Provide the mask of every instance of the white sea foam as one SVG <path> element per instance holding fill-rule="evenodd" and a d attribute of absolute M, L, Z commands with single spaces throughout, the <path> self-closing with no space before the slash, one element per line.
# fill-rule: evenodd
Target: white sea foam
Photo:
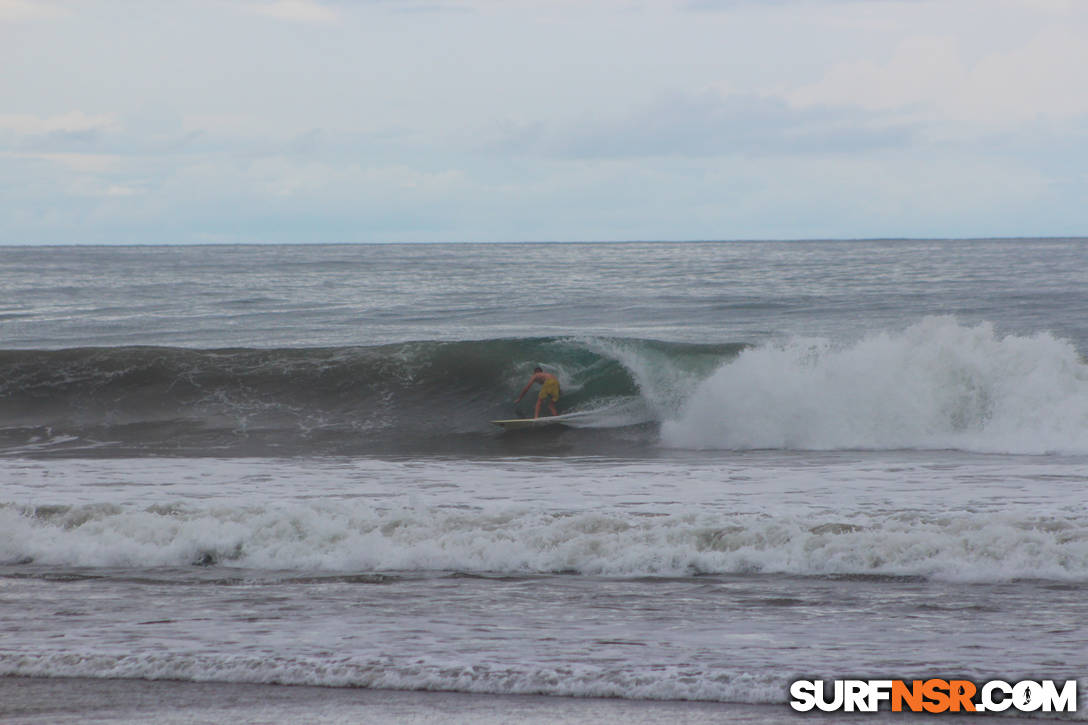
<path fill-rule="evenodd" d="M 378 510 L 366 505 L 287 504 L 258 507 L 154 507 L 144 510 L 101 505 L 31 511 L 8 507 L 0 509 L 0 561 L 85 567 L 145 567 L 211 564 L 267 569 L 355 571 L 452 571 L 527 574 L 566 572 L 619 577 L 746 573 L 912 575 L 952 581 L 1003 581 L 1024 577 L 1088 582 L 1088 520 L 1081 511 L 1047 515 L 1009 511 L 983 516 L 969 512 L 930 513 L 906 510 L 877 513 L 764 514 L 680 513 L 651 516 L 621 512 L 558 512 L 529 507 L 504 507 L 491 510 L 453 510 L 420 506 Z"/>
<path fill-rule="evenodd" d="M 662 439 L 668 446 L 702 449 L 948 449 L 1025 454 L 1056 452 L 1082 454 L 1088 452 L 1088 367 L 1071 344 L 1043 332 L 1030 337 L 999 336 L 989 324 L 966 326 L 949 317 L 932 317 L 895 334 L 884 332 L 848 346 L 836 346 L 825 340 L 794 339 L 786 343 L 747 350 L 703 382 L 674 418 L 663 424 Z"/>

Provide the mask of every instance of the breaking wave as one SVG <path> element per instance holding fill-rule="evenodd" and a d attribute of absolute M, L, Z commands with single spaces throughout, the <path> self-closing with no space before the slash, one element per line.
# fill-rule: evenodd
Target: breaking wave
<path fill-rule="evenodd" d="M 0 455 L 281 455 L 395 453 L 500 454 L 523 451 L 592 454 L 636 454 L 656 445 L 684 449 L 949 449 L 1010 453 L 1088 453 L 1088 365 L 1071 344 L 1044 332 L 1031 336 L 999 336 L 991 325 L 964 326 L 951 318 L 928 318 L 902 331 L 879 333 L 851 343 L 796 338 L 754 348 L 741 341 L 700 345 L 627 338 L 529 338 L 449 342 L 427 341 L 368 347 L 205 350 L 135 347 L 0 352 Z M 534 392 L 516 410 L 513 401 L 537 363 L 561 377 L 563 412 L 579 412 L 576 431 L 538 431 L 530 438 L 500 435 L 487 421 L 531 414 Z"/>

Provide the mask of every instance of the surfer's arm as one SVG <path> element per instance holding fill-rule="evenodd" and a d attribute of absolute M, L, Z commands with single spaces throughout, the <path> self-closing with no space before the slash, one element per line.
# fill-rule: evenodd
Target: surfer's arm
<path fill-rule="evenodd" d="M 535 382 L 537 382 L 537 375 L 533 375 L 529 381 L 523 389 L 515 402 L 519 402 L 524 396 Z"/>

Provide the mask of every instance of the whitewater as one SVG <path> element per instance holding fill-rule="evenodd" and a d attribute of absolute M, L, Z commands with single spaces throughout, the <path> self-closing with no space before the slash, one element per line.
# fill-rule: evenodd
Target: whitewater
<path fill-rule="evenodd" d="M 4 248 L 0 256 L 0 676 L 316 686 L 332 688 L 699 702 L 760 708 L 753 722 L 787 716 L 788 683 L 796 679 L 861 677 L 1079 680 L 1082 720 L 1088 718 L 1088 361 L 1088 240 L 1068 239 L 657 244 Z M 488 423 L 532 408 L 513 401 L 537 364 L 560 377 L 568 426 L 508 435 Z"/>

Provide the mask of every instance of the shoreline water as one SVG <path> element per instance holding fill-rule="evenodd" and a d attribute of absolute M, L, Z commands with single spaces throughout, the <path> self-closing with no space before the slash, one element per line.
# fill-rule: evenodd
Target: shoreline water
<path fill-rule="evenodd" d="M 306 722 L 315 725 L 350 723 L 421 725 L 432 723 L 472 723 L 476 725 L 578 723 L 602 725 L 637 725 L 666 722 L 687 725 L 730 723 L 761 725 L 795 725 L 804 721 L 840 722 L 843 713 L 796 713 L 786 705 L 754 705 L 735 703 L 555 697 L 542 695 L 484 695 L 453 692 L 408 691 L 253 684 L 78 678 L 47 678 L 0 676 L 0 721 L 12 725 L 84 723 L 155 723 L 162 725 L 229 722 L 233 725 Z M 944 715 L 941 723 L 1042 722 L 1046 719 L 1009 716 Z M 933 715 L 883 712 L 864 716 L 866 722 L 889 722 L 906 725 L 933 722 Z"/>

